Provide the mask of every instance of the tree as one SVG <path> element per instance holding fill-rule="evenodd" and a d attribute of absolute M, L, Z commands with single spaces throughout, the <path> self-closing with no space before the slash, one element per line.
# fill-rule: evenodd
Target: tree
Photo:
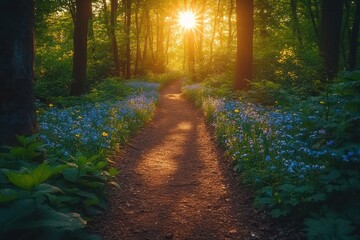
<path fill-rule="evenodd" d="M 328 80 L 330 80 L 337 74 L 338 70 L 339 61 L 340 41 L 342 20 L 343 6 L 343 0 L 323 0 L 322 3 L 321 28 L 320 31 L 320 53 L 324 61 L 325 67 L 325 75 Z"/>
<path fill-rule="evenodd" d="M 348 60 L 349 70 L 354 70 L 356 66 L 357 49 L 358 45 L 359 26 L 360 24 L 360 0 L 356 0 L 356 7 L 353 25 L 352 28 L 350 39 L 349 56 Z"/>
<path fill-rule="evenodd" d="M 0 146 L 7 145 L 14 145 L 16 141 L 16 135 L 32 135 L 36 130 L 36 119 L 33 90 L 34 72 L 34 0 L 2 0 L 0 3 L 0 79 L 1 83 L 0 94 Z"/>
<path fill-rule="evenodd" d="M 130 39 L 131 23 L 131 14 L 132 0 L 124 0 L 125 12 L 125 39 L 126 51 L 125 55 L 126 57 L 125 70 L 124 75 L 125 79 L 130 79 L 131 75 L 131 43 Z"/>
<path fill-rule="evenodd" d="M 233 84 L 234 90 L 245 90 L 249 88 L 249 83 L 252 79 L 253 55 L 253 42 L 254 20 L 253 16 L 254 10 L 254 5 L 253 0 L 237 0 L 236 3 L 237 41 L 237 55 L 236 64 L 234 86 Z"/>
<path fill-rule="evenodd" d="M 76 7 L 74 35 L 74 43 L 73 66 L 73 83 L 71 87 L 71 95 L 75 96 L 79 96 L 85 93 L 86 88 L 87 58 L 87 48 L 88 26 L 90 16 L 91 0 L 76 0 Z"/>

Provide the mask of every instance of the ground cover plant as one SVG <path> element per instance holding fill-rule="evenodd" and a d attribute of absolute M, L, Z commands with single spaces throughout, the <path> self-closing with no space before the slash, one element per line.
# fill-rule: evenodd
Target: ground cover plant
<path fill-rule="evenodd" d="M 215 130 L 218 143 L 224 148 L 227 156 L 234 160 L 235 170 L 241 173 L 244 181 L 254 187 L 256 193 L 255 206 L 266 208 L 273 217 L 288 217 L 303 221 L 309 239 L 314 239 L 318 237 L 322 239 L 357 239 L 359 235 L 359 222 L 360 173 L 359 168 L 360 154 L 359 133 L 354 124 L 358 122 L 359 116 L 359 72 L 344 73 L 331 87 L 331 92 L 327 95 L 313 97 L 306 101 L 299 101 L 296 105 L 287 103 L 283 106 L 276 101 L 275 106 L 271 106 L 255 103 L 253 97 L 256 92 L 226 97 L 217 90 L 211 89 L 211 83 L 187 85 L 183 88 L 186 95 L 196 103 L 204 112 Z M 266 90 L 273 91 L 271 86 Z"/>
<path fill-rule="evenodd" d="M 5 239 L 15 238 L 20 239 L 95 239 L 97 236 L 90 236 L 84 231 L 87 221 L 101 212 L 106 206 L 106 185 L 120 186 L 112 180 L 120 171 L 110 166 L 111 162 L 108 158 L 110 151 L 118 144 L 124 143 L 134 132 L 151 119 L 158 96 L 159 84 L 136 81 L 132 81 L 124 83 L 114 80 L 107 80 L 98 85 L 90 94 L 77 99 L 67 98 L 53 99 L 54 103 L 46 105 L 38 104 L 39 123 L 40 133 L 28 138 L 17 136 L 21 146 L 9 148 L 8 152 L 0 156 L 0 206 L 1 223 L 0 232 Z"/>

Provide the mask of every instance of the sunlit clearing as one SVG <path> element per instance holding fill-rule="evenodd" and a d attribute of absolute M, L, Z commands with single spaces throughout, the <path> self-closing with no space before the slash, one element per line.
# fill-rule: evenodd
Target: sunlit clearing
<path fill-rule="evenodd" d="M 179 16 L 179 23 L 182 28 L 186 30 L 190 30 L 196 27 L 196 16 L 194 12 L 190 11 L 185 11 L 187 12 L 181 12 Z"/>

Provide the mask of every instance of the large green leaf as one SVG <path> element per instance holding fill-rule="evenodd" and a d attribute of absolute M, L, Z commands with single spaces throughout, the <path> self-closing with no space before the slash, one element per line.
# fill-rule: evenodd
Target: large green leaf
<path fill-rule="evenodd" d="M 57 168 L 52 168 L 45 163 L 43 163 L 28 173 L 24 173 L 12 171 L 6 173 L 7 176 L 10 182 L 16 186 L 26 190 L 31 190 L 36 186 L 44 182 L 50 177 L 55 174 L 63 170 L 64 168 L 63 166 L 55 167 Z"/>

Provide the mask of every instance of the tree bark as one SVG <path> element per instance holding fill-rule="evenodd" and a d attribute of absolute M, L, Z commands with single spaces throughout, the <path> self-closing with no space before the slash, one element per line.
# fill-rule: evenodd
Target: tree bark
<path fill-rule="evenodd" d="M 321 27 L 320 38 L 320 53 L 324 61 L 325 67 L 325 75 L 326 79 L 331 80 L 335 77 L 338 71 L 339 59 L 340 43 L 342 19 L 343 7 L 343 0 L 323 0 L 322 5 Z"/>
<path fill-rule="evenodd" d="M 297 0 L 290 0 L 291 11 L 292 19 L 292 26 L 293 34 L 295 38 L 299 43 L 301 46 L 302 44 L 302 36 L 299 21 L 297 14 Z"/>
<path fill-rule="evenodd" d="M 16 135 L 23 135 L 27 136 L 36 132 L 36 116 L 35 112 L 33 88 L 34 76 L 34 0 L 2 0 L 0 3 L 0 77 L 1 84 L 0 93 L 0 147 L 4 145 L 16 145 Z"/>
<path fill-rule="evenodd" d="M 237 34 L 237 59 L 236 64 L 234 86 L 234 90 L 247 90 L 249 87 L 249 83 L 252 79 L 253 53 L 253 40 L 254 20 L 253 15 L 254 9 L 254 5 L 253 0 L 237 0 L 236 3 Z"/>
<path fill-rule="evenodd" d="M 232 19 L 234 8 L 234 0 L 230 0 L 230 6 L 228 16 L 228 32 L 229 30 L 228 37 L 228 41 L 227 46 L 228 50 L 231 50 L 233 38 L 231 37 L 233 36 L 232 33 L 233 29 L 232 31 Z"/>
<path fill-rule="evenodd" d="M 348 65 L 350 71 L 354 70 L 356 67 L 357 54 L 358 42 L 359 29 L 360 21 L 360 0 L 356 0 L 356 6 L 354 20 L 351 32 L 349 48 Z"/>
<path fill-rule="evenodd" d="M 126 57 L 125 72 L 125 76 L 124 74 L 125 79 L 130 79 L 131 77 L 131 47 L 130 38 L 131 18 L 131 9 L 132 1 L 130 0 L 125 0 L 125 6 L 126 10 L 125 17 L 125 36 L 126 54 L 125 52 Z"/>
<path fill-rule="evenodd" d="M 71 96 L 79 96 L 85 93 L 86 87 L 86 81 L 87 75 L 86 77 L 87 61 L 87 41 L 88 33 L 89 13 L 89 9 L 91 6 L 91 0 L 76 0 L 76 15 L 74 33 L 74 43 L 73 66 L 73 83 L 71 87 Z"/>
<path fill-rule="evenodd" d="M 111 0 L 110 22 L 110 31 L 111 43 L 113 54 L 114 63 L 115 67 L 115 74 L 116 76 L 120 76 L 121 75 L 120 66 L 119 53 L 117 40 L 116 35 L 116 24 L 118 5 L 118 0 Z"/>
<path fill-rule="evenodd" d="M 218 19 L 220 12 L 221 0 L 218 0 L 217 7 L 217 11 L 214 17 L 213 31 L 212 34 L 210 42 L 210 57 L 209 64 L 212 68 L 213 56 L 213 47 L 215 39 L 216 32 L 218 23 Z"/>

